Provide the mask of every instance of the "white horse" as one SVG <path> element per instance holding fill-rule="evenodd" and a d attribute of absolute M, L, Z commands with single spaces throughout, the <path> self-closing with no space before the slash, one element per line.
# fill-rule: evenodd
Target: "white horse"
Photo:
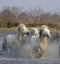
<path fill-rule="evenodd" d="M 12 49 L 10 48 L 16 48 L 16 46 L 20 44 L 22 42 L 23 38 L 24 35 L 28 35 L 29 31 L 28 30 L 24 24 L 20 24 L 16 29 L 18 31 L 18 35 L 17 36 L 15 35 L 8 35 L 4 38 L 3 45 L 2 49 L 5 50 L 7 50 L 8 48 Z"/>
<path fill-rule="evenodd" d="M 26 43 L 24 44 L 29 44 L 30 42 L 31 37 L 34 35 L 39 35 L 39 31 L 37 27 L 32 27 L 29 31 L 29 33 L 27 37 L 26 37 L 24 41 Z"/>

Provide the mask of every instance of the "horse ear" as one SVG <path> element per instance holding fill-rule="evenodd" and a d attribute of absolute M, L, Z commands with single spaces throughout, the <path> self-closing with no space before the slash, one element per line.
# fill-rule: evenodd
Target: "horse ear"
<path fill-rule="evenodd" d="M 42 30 L 40 30 L 39 35 L 40 38 L 42 35 Z"/>

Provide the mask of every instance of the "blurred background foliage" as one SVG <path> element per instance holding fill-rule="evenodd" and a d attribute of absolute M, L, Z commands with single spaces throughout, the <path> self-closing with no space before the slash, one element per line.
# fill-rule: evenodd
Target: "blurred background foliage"
<path fill-rule="evenodd" d="M 40 25 L 45 24 L 52 28 L 55 28 L 60 30 L 60 13 L 58 12 L 50 13 L 52 12 L 44 12 L 41 8 L 37 8 L 32 10 L 31 9 L 28 11 L 23 11 L 23 9 L 18 7 L 3 7 L 1 11 L 0 9 L 0 28 L 10 28 L 15 27 L 21 23 L 23 23 L 27 25 L 28 27 L 37 26 L 42 26 Z"/>

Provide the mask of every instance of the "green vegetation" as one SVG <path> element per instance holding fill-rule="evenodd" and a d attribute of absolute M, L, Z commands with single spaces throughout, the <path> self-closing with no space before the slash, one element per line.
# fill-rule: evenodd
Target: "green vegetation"
<path fill-rule="evenodd" d="M 28 11 L 26 11 L 22 12 L 24 11 L 20 8 L 16 7 L 10 7 L 12 8 L 8 7 L 3 8 L 0 12 L 0 28 L 7 28 L 16 27 L 18 24 L 23 23 L 27 25 L 28 27 L 33 26 L 42 26 L 40 25 L 45 24 L 52 28 L 59 29 L 60 31 L 60 14 L 57 12 L 52 13 L 50 12 L 45 12 L 41 9 L 35 9 Z"/>

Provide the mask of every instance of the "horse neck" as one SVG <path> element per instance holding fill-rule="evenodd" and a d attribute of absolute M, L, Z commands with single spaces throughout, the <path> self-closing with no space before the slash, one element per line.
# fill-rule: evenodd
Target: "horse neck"
<path fill-rule="evenodd" d="M 23 36 L 22 33 L 19 32 L 17 38 L 18 41 L 21 41 Z"/>
<path fill-rule="evenodd" d="M 40 42 L 41 40 L 40 45 L 41 45 L 45 47 L 47 46 L 47 37 L 41 37 L 41 38 Z"/>

